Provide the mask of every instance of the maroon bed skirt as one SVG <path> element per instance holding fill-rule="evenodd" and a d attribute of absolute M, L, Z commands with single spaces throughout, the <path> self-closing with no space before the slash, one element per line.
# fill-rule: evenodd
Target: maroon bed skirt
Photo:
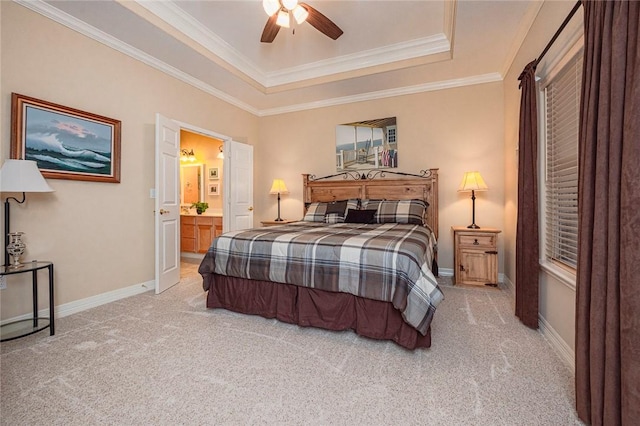
<path fill-rule="evenodd" d="M 375 339 L 390 340 L 408 349 L 414 349 L 420 347 L 431 347 L 431 331 L 430 326 L 425 337 L 402 319 L 401 313 L 394 308 L 391 303 L 361 298 L 347 293 L 338 293 L 280 283 L 231 277 L 214 274 L 207 296 L 207 308 L 222 308 L 240 313 L 259 315 L 266 318 L 275 318 L 283 322 L 332 330 L 343 330 L 352 329 L 359 335 Z"/>

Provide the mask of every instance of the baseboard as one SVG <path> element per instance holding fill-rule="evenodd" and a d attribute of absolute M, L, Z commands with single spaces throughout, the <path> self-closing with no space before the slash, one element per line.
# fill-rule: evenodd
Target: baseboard
<path fill-rule="evenodd" d="M 544 336 L 560 357 L 571 369 L 575 374 L 575 353 L 571 348 L 545 319 L 545 318 L 539 315 L 539 331 Z"/>
<path fill-rule="evenodd" d="M 439 276 L 447 277 L 451 277 L 455 274 L 452 268 L 438 268 Z M 509 279 L 502 273 L 498 273 L 498 282 L 503 283 L 505 279 Z"/>
<path fill-rule="evenodd" d="M 514 283 L 510 280 L 508 276 L 504 275 L 503 276 L 503 281 L 502 279 L 503 287 L 504 289 L 509 292 L 510 298 L 511 296 L 512 301 L 515 301 L 515 287 Z"/>
<path fill-rule="evenodd" d="M 439 266 L 438 270 L 438 274 L 439 276 L 448 277 L 452 277 L 454 274 L 454 272 L 452 268 L 440 268 Z"/>
<path fill-rule="evenodd" d="M 155 289 L 155 281 L 151 280 L 141 284 L 137 284 L 120 289 L 111 291 L 94 296 L 56 306 L 55 309 L 55 317 L 59 318 L 67 316 L 86 310 L 105 304 L 139 294 Z M 0 321 L 0 325 L 15 321 L 32 318 L 32 313 L 26 314 Z M 38 310 L 38 317 L 49 317 L 49 308 Z"/>

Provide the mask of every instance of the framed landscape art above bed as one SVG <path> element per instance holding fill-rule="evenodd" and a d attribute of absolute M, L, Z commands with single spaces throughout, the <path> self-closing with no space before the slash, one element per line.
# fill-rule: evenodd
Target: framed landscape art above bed
<path fill-rule="evenodd" d="M 396 117 L 389 117 L 380 119 L 366 120 L 336 125 L 336 167 L 338 171 L 398 168 L 398 139 Z"/>

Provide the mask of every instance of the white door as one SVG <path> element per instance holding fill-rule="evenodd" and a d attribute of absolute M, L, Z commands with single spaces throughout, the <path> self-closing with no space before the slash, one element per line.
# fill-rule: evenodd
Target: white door
<path fill-rule="evenodd" d="M 231 140 L 226 140 L 224 145 L 225 155 L 224 167 L 225 191 L 227 206 L 223 219 L 225 232 L 229 231 L 253 228 L 253 147 L 250 145 L 236 142 Z"/>
<path fill-rule="evenodd" d="M 180 281 L 180 261 L 179 238 L 180 216 L 179 163 L 180 137 L 180 128 L 178 124 L 171 120 L 156 113 L 156 142 L 155 211 L 155 291 L 157 295 Z"/>

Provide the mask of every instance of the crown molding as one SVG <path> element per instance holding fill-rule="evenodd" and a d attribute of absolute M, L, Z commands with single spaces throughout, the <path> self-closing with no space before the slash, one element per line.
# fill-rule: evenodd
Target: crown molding
<path fill-rule="evenodd" d="M 123 42 L 108 34 L 56 8 L 41 0 L 13 0 L 14 2 L 46 17 L 77 32 L 144 63 L 162 72 L 201 90 L 250 113 L 255 115 L 259 115 L 259 111 L 253 107 L 180 70 L 128 44 Z"/>
<path fill-rule="evenodd" d="M 133 0 L 139 5 L 161 19 L 172 27 L 200 45 L 233 67 L 264 86 L 264 82 L 265 78 L 264 73 L 258 66 L 247 58 L 216 34 L 203 25 L 200 21 L 194 19 L 182 9 L 176 5 L 174 1 L 147 1 Z"/>
<path fill-rule="evenodd" d="M 133 0 L 138 4 L 216 56 L 230 65 L 232 72 L 239 72 L 258 82 L 267 91 L 272 87 L 307 81 L 312 85 L 314 79 L 369 68 L 367 75 L 378 71 L 374 67 L 391 64 L 400 61 L 433 55 L 451 50 L 455 12 L 455 2 L 445 2 L 445 7 L 443 24 L 445 33 L 365 51 L 270 72 L 264 70 L 184 11 L 170 0 L 160 2 Z"/>
<path fill-rule="evenodd" d="M 502 76 L 498 73 L 492 73 L 398 88 L 330 99 L 275 108 L 259 109 L 252 106 L 159 60 L 72 16 L 54 7 L 42 0 L 12 0 L 16 3 L 109 47 L 196 88 L 256 116 L 262 117 L 358 102 L 373 100 L 431 91 L 447 89 L 491 82 L 502 81 Z"/>
<path fill-rule="evenodd" d="M 368 50 L 349 55 L 345 55 L 330 59 L 288 68 L 275 72 L 265 73 L 264 84 L 267 88 L 353 71 L 371 67 L 375 67 L 392 63 L 436 54 L 449 51 L 451 47 L 446 35 L 441 33 L 436 35 Z"/>
<path fill-rule="evenodd" d="M 505 59 L 502 69 L 502 75 L 506 76 L 512 66 L 517 54 L 521 47 L 534 22 L 537 17 L 544 2 L 532 2 L 528 7 L 520 24 L 517 32 Z"/>
<path fill-rule="evenodd" d="M 454 88 L 487 83 L 503 81 L 503 78 L 498 72 L 474 76 L 415 85 L 398 88 L 372 92 L 356 95 L 336 98 L 282 107 L 276 108 L 264 109 L 260 111 L 259 116 L 269 116 L 320 108 L 340 105 L 358 102 L 382 99 L 386 98 Z"/>

